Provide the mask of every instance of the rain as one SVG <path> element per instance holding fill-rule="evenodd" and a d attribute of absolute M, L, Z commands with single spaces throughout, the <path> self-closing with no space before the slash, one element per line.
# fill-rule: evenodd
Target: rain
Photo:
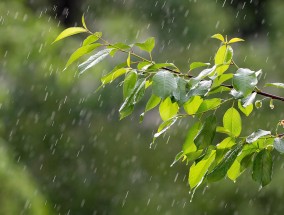
<path fill-rule="evenodd" d="M 284 2 L 279 0 L 95 0 L 72 1 L 68 0 L 1 0 L 0 5 L 0 173 L 1 183 L 0 214 L 43 215 L 113 215 L 143 214 L 156 215 L 193 214 L 197 215 L 228 214 L 240 215 L 273 214 L 281 214 L 284 209 L 282 202 L 284 194 L 283 179 L 284 156 L 274 151 L 271 156 L 274 161 L 272 179 L 269 185 L 262 187 L 251 178 L 251 166 L 234 182 L 227 178 L 217 182 L 203 184 L 191 190 L 188 180 L 190 163 L 175 160 L 176 155 L 180 152 L 188 131 L 197 119 L 196 117 L 182 119 L 172 126 L 156 132 L 162 121 L 157 108 L 144 113 L 145 106 L 152 92 L 146 90 L 144 98 L 136 104 L 132 114 L 120 120 L 119 110 L 123 102 L 123 79 L 116 79 L 106 86 L 101 86 L 101 78 L 113 70 L 115 66 L 126 61 L 127 53 L 117 53 L 114 57 L 108 56 L 112 49 L 104 49 L 105 55 L 101 58 L 95 55 L 96 63 L 85 65 L 91 55 L 85 56 L 65 69 L 69 56 L 81 46 L 86 34 L 79 34 L 52 44 L 61 31 L 69 27 L 80 26 L 83 13 L 89 29 L 93 32 L 101 32 L 108 42 L 132 44 L 144 41 L 148 38 L 155 37 L 156 44 L 151 56 L 156 63 L 174 63 L 182 72 L 197 77 L 199 69 L 189 72 L 189 65 L 193 62 L 209 62 L 214 65 L 214 55 L 221 44 L 210 37 L 215 34 L 227 35 L 229 39 L 235 37 L 244 38 L 244 42 L 232 44 L 234 51 L 234 61 L 241 68 L 249 68 L 254 71 L 263 70 L 257 85 L 267 92 L 284 97 L 283 87 L 263 87 L 265 83 L 284 82 L 284 55 L 284 35 L 283 20 Z M 243 125 L 242 135 L 248 136 L 259 129 L 275 132 L 283 133 L 283 102 L 255 94 L 258 106 L 248 118 L 242 115 Z M 216 111 L 217 123 L 222 123 L 222 112 L 231 107 L 229 103 Z M 225 137 L 218 134 L 213 141 L 219 144 Z M 136 53 L 146 58 L 150 57 L 139 49 Z M 80 71 L 79 65 L 84 68 Z M 233 69 L 230 73 L 237 72 Z"/>

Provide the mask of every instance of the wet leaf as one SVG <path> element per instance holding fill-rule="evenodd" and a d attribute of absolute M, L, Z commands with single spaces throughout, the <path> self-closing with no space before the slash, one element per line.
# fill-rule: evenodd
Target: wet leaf
<path fill-rule="evenodd" d="M 240 100 L 238 102 L 238 106 L 239 110 L 247 116 L 249 116 L 253 110 L 253 104 L 251 104 L 245 107 L 243 107 Z"/>
<path fill-rule="evenodd" d="M 239 153 L 242 149 L 243 145 L 239 144 L 237 144 L 233 146 L 232 149 L 227 152 L 222 160 L 207 176 L 208 181 L 210 182 L 214 182 L 222 179 L 226 176 L 227 172 L 230 168 L 234 162 L 237 157 Z"/>
<path fill-rule="evenodd" d="M 176 77 L 177 88 L 173 91 L 173 95 L 175 100 L 181 105 L 185 103 L 188 99 L 189 98 L 187 86 L 188 82 L 184 79 L 179 77 Z"/>
<path fill-rule="evenodd" d="M 101 44 L 97 43 L 96 44 L 92 44 L 84 46 L 79 48 L 72 54 L 67 62 L 64 70 L 71 65 L 71 64 L 84 55 L 89 53 L 93 51 L 97 48 L 101 46 Z"/>
<path fill-rule="evenodd" d="M 275 138 L 274 140 L 274 144 L 273 142 L 274 147 L 278 152 L 283 153 L 284 153 L 284 139 L 282 138 Z"/>
<path fill-rule="evenodd" d="M 194 142 L 198 149 L 203 149 L 207 147 L 212 144 L 212 142 L 215 136 L 217 124 L 215 115 L 211 115 L 206 118 L 204 123 L 203 124 L 201 129 L 197 135 L 194 140 Z"/>
<path fill-rule="evenodd" d="M 108 56 L 111 50 L 109 49 L 106 49 L 102 50 L 93 55 L 87 60 L 79 65 L 78 67 L 80 72 L 79 74 L 81 74 L 85 72 L 87 70 L 94 66 L 100 62 Z"/>
<path fill-rule="evenodd" d="M 268 83 L 266 84 L 265 85 L 265 86 L 269 86 L 279 88 L 284 88 L 284 83 Z"/>
<path fill-rule="evenodd" d="M 136 84 L 136 83 L 138 76 L 136 71 L 132 71 L 128 73 L 124 81 L 123 86 L 123 95 L 124 99 L 125 99 L 130 96 Z"/>
<path fill-rule="evenodd" d="M 196 84 L 192 87 L 188 93 L 188 97 L 190 97 L 198 95 L 203 96 L 207 94 L 210 90 L 212 83 L 212 81 L 210 80 L 205 80 L 201 81 Z"/>
<path fill-rule="evenodd" d="M 256 141 L 260 138 L 271 134 L 271 132 L 269 131 L 267 131 L 259 129 L 255 132 L 254 132 L 246 138 L 246 142 L 249 143 L 255 142 Z"/>
<path fill-rule="evenodd" d="M 254 159 L 253 164 L 252 178 L 262 186 L 260 187 L 263 187 L 270 183 L 272 175 L 272 158 L 271 153 L 267 150 L 264 149 L 258 153 Z"/>
<path fill-rule="evenodd" d="M 246 97 L 251 94 L 258 82 L 257 78 L 254 71 L 247 69 L 239 68 L 237 71 L 234 75 L 232 81 L 233 86 L 236 91 L 239 92 L 241 97 Z"/>
<path fill-rule="evenodd" d="M 245 98 L 244 98 L 240 101 L 242 101 L 242 107 L 244 107 L 244 108 L 253 104 L 256 96 L 257 94 L 258 93 L 254 92 L 253 93 L 249 95 Z"/>
<path fill-rule="evenodd" d="M 163 70 L 161 70 L 153 76 L 153 83 L 152 85 L 153 89 L 153 93 L 158 96 L 164 99 L 172 95 L 172 93 L 176 90 L 177 86 L 177 83 L 175 78 L 173 74 L 167 71 Z"/>
<path fill-rule="evenodd" d="M 160 125 L 157 131 L 154 135 L 154 139 L 158 137 L 165 132 L 176 122 L 177 118 L 178 117 L 173 117 L 175 118 L 169 119 L 170 120 L 164 122 L 161 124 Z"/>
<path fill-rule="evenodd" d="M 124 101 L 119 110 L 119 112 L 123 113 L 131 107 L 133 106 L 141 100 L 144 95 L 145 91 L 145 84 L 146 80 L 144 79 L 138 79 L 136 83 L 134 88 L 129 95 Z M 120 119 L 125 118 L 123 117 L 126 117 L 121 115 Z"/>

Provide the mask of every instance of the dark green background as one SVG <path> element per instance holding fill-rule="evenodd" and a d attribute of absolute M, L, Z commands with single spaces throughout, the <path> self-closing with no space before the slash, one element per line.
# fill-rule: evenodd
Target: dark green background
<path fill-rule="evenodd" d="M 181 0 L 175 1 L 145 0 L 49 1 L 1 0 L 0 8 L 0 137 L 0 214 L 10 215 L 19 214 L 94 214 L 99 215 L 118 214 L 165 214 L 280 214 L 283 210 L 283 157 L 275 154 L 274 159 L 275 163 L 272 183 L 260 191 L 258 185 L 252 181 L 249 172 L 245 174 L 235 183 L 227 180 L 204 187 L 196 191 L 192 203 L 187 180 L 188 168 L 183 162 L 170 167 L 175 155 L 180 151 L 186 133 L 191 122 L 185 121 L 170 131 L 168 136 L 158 139 L 156 149 L 149 149 L 152 136 L 159 122 L 158 112 L 154 111 L 148 113 L 143 123 L 139 124 L 139 115 L 143 110 L 145 100 L 137 107 L 134 115 L 119 122 L 118 109 L 122 101 L 122 90 L 118 88 L 118 82 L 95 94 L 101 74 L 110 71 L 116 63 L 126 60 L 124 56 L 106 60 L 80 77 L 76 76 L 76 65 L 63 72 L 64 66 L 69 56 L 80 44 L 82 37 L 75 36 L 59 43 L 50 45 L 58 33 L 68 26 L 80 25 L 81 15 L 85 13 L 87 24 L 94 31 L 103 31 L 105 38 L 113 41 L 130 43 L 143 40 L 150 36 L 155 36 L 157 45 L 153 58 L 158 62 L 168 61 L 173 62 L 183 70 L 187 71 L 189 63 L 195 61 L 211 61 L 219 44 L 209 37 L 216 33 L 226 34 L 230 37 L 240 36 L 247 42 L 234 45 L 235 53 L 235 60 L 239 66 L 257 70 L 262 68 L 265 78 L 262 82 L 283 82 L 284 76 L 283 40 L 284 36 L 283 19 L 284 2 L 280 0 L 260 1 Z M 274 111 L 270 110 L 268 100 L 264 100 L 262 109 L 256 111 L 250 118 L 245 120 L 243 135 L 247 135 L 258 128 L 273 129 L 279 120 L 284 118 L 282 103 L 276 101 Z M 265 89 L 283 96 L 283 90 Z"/>

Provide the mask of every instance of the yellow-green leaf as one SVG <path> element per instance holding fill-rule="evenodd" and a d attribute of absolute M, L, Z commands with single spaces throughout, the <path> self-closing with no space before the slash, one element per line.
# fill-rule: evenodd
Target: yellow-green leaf
<path fill-rule="evenodd" d="M 171 97 L 168 97 L 163 101 L 162 101 L 159 107 L 159 112 L 161 117 L 163 121 L 166 121 L 173 117 L 178 113 L 179 107 L 177 103 L 175 101 L 173 104 L 170 98 Z"/>
<path fill-rule="evenodd" d="M 127 61 L 127 66 L 130 67 L 131 67 L 131 61 L 130 56 L 131 58 L 131 53 L 129 51 Z"/>
<path fill-rule="evenodd" d="M 162 99 L 154 94 L 152 94 L 149 100 L 146 105 L 145 112 L 146 112 L 154 108 L 160 103 L 161 100 Z"/>
<path fill-rule="evenodd" d="M 223 42 L 225 42 L 225 41 L 224 37 L 220 34 L 214 34 L 214 35 L 210 37 L 213 38 L 214 38 L 219 40 Z"/>
<path fill-rule="evenodd" d="M 102 37 L 102 32 L 95 32 L 95 33 L 87 37 L 83 42 L 82 46 L 88 45 L 95 42 L 101 37 Z"/>
<path fill-rule="evenodd" d="M 243 107 L 240 100 L 238 102 L 238 106 L 239 110 L 247 116 L 251 115 L 250 114 L 253 110 L 253 104 L 251 104 L 245 107 Z"/>
<path fill-rule="evenodd" d="M 64 38 L 77 34 L 87 32 L 87 30 L 81 27 L 72 27 L 65 29 L 65 30 L 58 35 L 58 37 L 52 42 L 54 43 Z"/>
<path fill-rule="evenodd" d="M 225 128 L 230 131 L 230 132 L 234 137 L 238 137 L 240 134 L 242 129 L 242 125 L 241 118 L 239 113 L 235 108 L 231 107 L 225 113 L 223 117 L 223 124 L 224 128 Z"/>
<path fill-rule="evenodd" d="M 218 74 L 219 75 L 223 74 L 229 67 L 230 64 L 233 56 L 233 50 L 231 46 L 227 45 L 222 45 L 218 50 L 215 56 L 215 65 L 221 65 L 216 70 Z"/>
<path fill-rule="evenodd" d="M 230 44 L 238 42 L 243 42 L 244 40 L 240 38 L 234 38 L 230 39 L 231 40 L 227 43 Z"/>
<path fill-rule="evenodd" d="M 203 101 L 203 99 L 199 96 L 194 96 L 186 102 L 183 106 L 185 111 L 186 111 L 186 113 L 190 115 L 194 115 L 196 113 L 200 106 Z"/>
<path fill-rule="evenodd" d="M 105 84 L 110 83 L 114 80 L 120 76 L 124 74 L 128 71 L 130 70 L 127 68 L 121 68 L 117 70 L 111 73 L 110 73 L 103 77 L 101 79 L 102 84 Z"/>
<path fill-rule="evenodd" d="M 92 44 L 81 47 L 76 50 L 70 57 L 66 64 L 65 69 L 69 66 L 75 61 L 84 55 L 89 53 L 97 48 L 101 46 L 101 44 L 95 43 L 97 44 Z"/>
<path fill-rule="evenodd" d="M 214 150 L 208 150 L 205 156 L 202 160 L 197 163 L 195 163 L 190 167 L 189 176 L 189 184 L 191 189 L 200 185 L 202 182 L 206 173 L 207 173 L 208 169 L 214 160 L 216 155 L 216 151 Z"/>
<path fill-rule="evenodd" d="M 87 26 L 86 26 L 84 14 L 82 16 L 82 24 L 85 29 L 87 29 Z"/>

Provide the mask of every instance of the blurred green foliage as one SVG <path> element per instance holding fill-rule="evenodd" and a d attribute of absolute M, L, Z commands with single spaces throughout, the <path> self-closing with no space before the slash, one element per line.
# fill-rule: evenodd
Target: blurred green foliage
<path fill-rule="evenodd" d="M 186 178 L 189 170 L 182 165 L 169 166 L 180 149 L 184 136 L 183 130 L 189 127 L 186 121 L 158 142 L 157 148 L 150 150 L 151 132 L 156 129 L 157 123 L 156 113 L 152 112 L 145 116 L 145 124 L 138 124 L 138 116 L 118 122 L 117 110 L 122 97 L 116 89 L 118 82 L 94 95 L 98 80 L 101 74 L 112 69 L 111 61 L 116 62 L 120 59 L 113 59 L 100 64 L 93 70 L 79 77 L 75 67 L 62 72 L 70 53 L 78 47 L 79 43 L 75 38 L 64 44 L 49 45 L 62 29 L 52 15 L 55 3 L 47 1 L 3 0 L 0 5 L 0 135 L 3 139 L 0 145 L 0 165 L 1 191 L 0 214 L 169 214 L 280 214 L 283 210 L 282 206 L 283 190 L 281 186 L 284 176 L 281 172 L 283 168 L 281 157 L 274 157 L 277 164 L 274 168 L 275 175 L 271 184 L 259 192 L 257 185 L 247 179 L 245 174 L 236 185 L 229 182 L 213 185 L 197 191 L 191 203 Z M 85 1 L 69 15 L 79 23 L 81 14 L 86 11 L 87 22 L 95 29 L 103 31 L 111 40 L 126 40 L 131 42 L 144 39 L 149 36 L 157 36 L 158 44 L 154 54 L 156 59 L 173 61 L 184 70 L 188 70 L 188 63 L 197 60 L 209 61 L 217 47 L 216 43 L 209 43 L 209 36 L 217 32 L 245 38 L 246 42 L 238 46 L 237 63 L 241 66 L 264 70 L 267 82 L 283 79 L 284 59 L 282 55 L 283 39 L 282 24 L 284 3 L 279 0 L 253 2 L 250 6 L 250 1 L 234 1 L 239 3 L 230 6 L 230 2 L 205 0 L 201 1 L 140 1 L 136 0 L 126 1 Z M 275 108 L 272 115 L 268 102 L 264 101 L 263 107 L 266 111 L 265 115 L 257 113 L 245 123 L 249 129 L 254 124 L 262 125 L 264 129 L 271 128 L 279 119 L 284 117 L 282 104 L 275 102 Z M 248 30 L 256 21 L 257 10 L 263 12 L 263 25 Z M 209 45 L 213 51 L 203 50 Z M 274 93 L 284 94 L 279 90 Z"/>

